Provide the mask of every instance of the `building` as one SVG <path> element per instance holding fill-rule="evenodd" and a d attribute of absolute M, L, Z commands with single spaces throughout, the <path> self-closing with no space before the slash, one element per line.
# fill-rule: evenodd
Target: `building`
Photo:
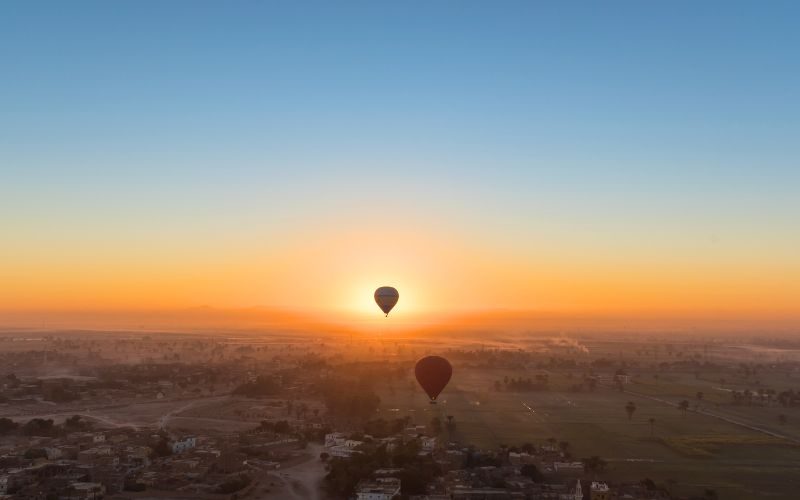
<path fill-rule="evenodd" d="M 576 481 L 576 487 L 574 493 L 573 499 L 576 500 L 583 500 L 583 495 L 582 486 L 580 480 Z"/>
<path fill-rule="evenodd" d="M 91 465 L 95 466 L 102 465 L 119 465 L 119 459 L 116 455 L 112 455 L 112 451 L 110 447 L 96 447 L 78 452 L 77 459 L 78 463 L 82 465 Z"/>
<path fill-rule="evenodd" d="M 100 499 L 105 495 L 106 489 L 102 484 L 90 482 L 75 482 L 70 487 L 76 498 L 89 500 Z M 73 494 L 70 494 L 70 498 L 72 498 Z"/>
<path fill-rule="evenodd" d="M 590 500 L 610 500 L 610 491 L 608 485 L 605 483 L 592 481 L 590 488 Z"/>
<path fill-rule="evenodd" d="M 401 483 L 399 479 L 393 478 L 381 478 L 373 480 L 363 480 L 359 482 L 356 488 L 357 500 L 391 500 L 400 496 Z"/>
<path fill-rule="evenodd" d="M 191 449 L 195 448 L 196 444 L 196 436 L 186 436 L 176 440 L 172 442 L 172 452 L 176 454 L 182 453 Z"/>
<path fill-rule="evenodd" d="M 340 432 L 330 433 L 325 435 L 325 447 L 330 448 L 336 446 L 343 446 L 347 439 L 345 434 Z"/>
<path fill-rule="evenodd" d="M 453 500 L 510 500 L 512 497 L 512 493 L 505 489 L 501 488 L 475 488 L 463 486 L 458 486 L 452 490 L 452 496 Z"/>
<path fill-rule="evenodd" d="M 331 457 L 348 458 L 355 454 L 359 454 L 362 452 L 356 449 L 343 445 L 335 446 L 328 448 L 328 452 Z"/>
<path fill-rule="evenodd" d="M 553 462 L 553 470 L 557 473 L 577 474 L 581 474 L 584 472 L 585 468 L 584 464 L 581 462 Z"/>
<path fill-rule="evenodd" d="M 131 469 L 138 469 L 148 467 L 151 463 L 149 457 L 151 453 L 151 448 L 144 446 L 127 446 L 124 452 L 126 463 Z"/>
<path fill-rule="evenodd" d="M 421 450 L 428 453 L 432 452 L 436 448 L 437 442 L 437 437 L 421 437 L 420 442 Z"/>

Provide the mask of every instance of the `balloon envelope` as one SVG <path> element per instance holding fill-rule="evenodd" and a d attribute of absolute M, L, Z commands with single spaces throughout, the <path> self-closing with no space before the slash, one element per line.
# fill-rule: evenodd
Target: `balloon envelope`
<path fill-rule="evenodd" d="M 377 289 L 374 294 L 374 299 L 383 312 L 388 316 L 388 314 L 399 300 L 399 293 L 394 287 L 384 286 Z"/>
<path fill-rule="evenodd" d="M 446 359 L 439 356 L 428 356 L 419 360 L 415 367 L 415 375 L 419 384 L 425 391 L 433 403 L 447 385 L 452 375 L 452 368 L 450 364 Z"/>

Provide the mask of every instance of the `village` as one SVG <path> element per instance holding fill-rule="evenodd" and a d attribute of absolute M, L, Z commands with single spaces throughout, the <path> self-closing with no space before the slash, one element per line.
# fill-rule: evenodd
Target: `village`
<path fill-rule="evenodd" d="M 321 432 L 325 424 L 313 421 L 298 429 L 286 421 L 264 422 L 246 433 L 231 435 L 171 435 L 163 431 L 122 429 L 94 430 L 78 416 L 57 425 L 48 420 L 32 420 L 17 430 L 27 436 L 16 444 L 3 446 L 0 461 L 0 499 L 63 499 L 136 498 L 146 494 L 147 498 L 281 498 L 281 470 L 303 461 L 321 462 L 327 475 L 347 476 L 346 468 L 355 464 L 370 473 L 347 486 L 348 476 L 341 491 L 335 483 L 342 477 L 320 478 L 321 498 L 354 498 L 361 500 L 387 500 L 404 497 L 419 500 L 543 499 L 564 500 L 604 500 L 614 498 L 650 500 L 671 498 L 651 482 L 615 484 L 586 479 L 588 470 L 601 479 L 602 461 L 598 456 L 595 463 L 569 460 L 556 444 L 526 445 L 490 450 L 479 450 L 429 436 L 427 426 L 408 425 L 395 434 L 379 438 L 361 433 Z"/>
<path fill-rule="evenodd" d="M 685 345 L 632 344 L 625 359 L 613 359 L 618 343 L 587 343 L 544 338 L 521 349 L 448 349 L 457 369 L 456 381 L 434 406 L 412 378 L 412 365 L 422 347 L 403 342 L 321 344 L 308 339 L 236 339 L 175 336 L 98 339 L 90 335 L 63 335 L 50 337 L 5 336 L 0 357 L 0 498 L 39 500 L 112 498 L 117 499 L 436 499 L 660 500 L 717 498 L 716 483 L 708 482 L 716 467 L 739 466 L 724 455 L 742 449 L 773 450 L 779 465 L 792 461 L 797 448 L 792 443 L 797 392 L 791 389 L 799 365 L 791 359 L 745 364 L 738 350 L 713 350 L 701 343 Z M 676 464 L 673 470 L 661 469 L 662 462 Z"/>

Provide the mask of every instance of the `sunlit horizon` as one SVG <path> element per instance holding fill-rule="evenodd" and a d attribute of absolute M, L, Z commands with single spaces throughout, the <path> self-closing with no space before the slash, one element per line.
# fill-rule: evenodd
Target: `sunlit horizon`
<path fill-rule="evenodd" d="M 176 311 L 204 306 L 225 311 L 261 307 L 360 324 L 381 316 L 371 300 L 376 286 L 396 285 L 402 297 L 392 321 L 445 321 L 477 311 L 508 311 L 566 318 L 610 318 L 639 325 L 711 323 L 800 325 L 800 211 L 797 127 L 797 32 L 790 19 L 759 8 L 721 9 L 712 5 L 681 6 L 557 6 L 520 3 L 507 7 L 443 4 L 321 7 L 309 10 L 291 5 L 250 5 L 231 10 L 174 4 L 47 8 L 25 5 L 4 9 L 0 49 L 7 70 L 0 82 L 0 283 L 0 327 L 31 312 Z"/>

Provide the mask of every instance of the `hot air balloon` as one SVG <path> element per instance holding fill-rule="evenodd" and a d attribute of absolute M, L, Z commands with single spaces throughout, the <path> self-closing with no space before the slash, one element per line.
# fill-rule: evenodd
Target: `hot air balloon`
<path fill-rule="evenodd" d="M 452 375 L 452 368 L 450 364 L 446 359 L 439 356 L 428 356 L 419 360 L 415 367 L 415 375 L 418 382 L 430 398 L 431 405 L 436 403 L 436 399 L 448 383 Z"/>
<path fill-rule="evenodd" d="M 384 286 L 377 289 L 374 294 L 374 299 L 383 312 L 388 316 L 389 313 L 399 300 L 399 293 L 395 288 L 388 286 Z"/>

